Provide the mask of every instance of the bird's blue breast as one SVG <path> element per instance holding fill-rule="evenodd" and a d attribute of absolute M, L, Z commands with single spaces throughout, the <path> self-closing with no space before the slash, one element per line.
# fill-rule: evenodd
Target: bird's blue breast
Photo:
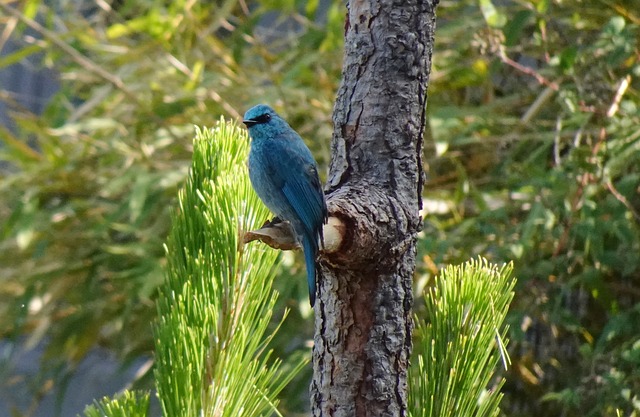
<path fill-rule="evenodd" d="M 284 179 L 277 168 L 282 162 L 282 157 L 275 154 L 282 151 L 275 141 L 270 139 L 263 139 L 259 140 L 254 140 L 251 145 L 248 164 L 250 179 L 257 194 L 264 203 L 273 213 L 282 218 L 287 217 L 288 211 L 282 201 L 284 197 L 282 190 Z"/>

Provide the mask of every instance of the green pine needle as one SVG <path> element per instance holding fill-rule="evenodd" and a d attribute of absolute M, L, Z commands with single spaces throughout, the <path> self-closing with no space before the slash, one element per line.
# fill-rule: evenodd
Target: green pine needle
<path fill-rule="evenodd" d="M 499 405 L 502 395 L 499 391 L 505 380 L 494 381 L 494 372 L 500 360 L 505 368 L 509 363 L 506 347 L 507 341 L 505 337 L 507 328 L 503 323 L 513 296 L 515 281 L 511 276 L 513 268 L 511 264 L 499 268 L 480 258 L 462 265 L 447 267 L 436 280 L 435 285 L 425 296 L 427 320 L 416 319 L 416 342 L 414 355 L 418 358 L 410 369 L 410 414 L 414 417 L 496 417 L 500 414 Z"/>
<path fill-rule="evenodd" d="M 94 404 L 86 407 L 84 411 L 85 417 L 146 417 L 148 412 L 150 399 L 149 393 L 141 393 L 126 391 L 123 394 L 113 399 L 106 397 L 99 401 L 94 401 Z"/>

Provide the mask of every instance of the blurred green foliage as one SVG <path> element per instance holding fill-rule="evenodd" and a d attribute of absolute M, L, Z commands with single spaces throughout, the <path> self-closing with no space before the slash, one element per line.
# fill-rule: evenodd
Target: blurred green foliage
<path fill-rule="evenodd" d="M 542 0 L 476 6 L 467 2 L 442 3 L 429 96 L 430 135 L 427 152 L 431 182 L 427 183 L 426 216 L 418 287 L 426 286 L 439 267 L 467 259 L 470 254 L 481 254 L 494 262 L 513 260 L 518 283 L 510 317 L 512 366 L 507 374 L 503 411 L 510 416 L 562 415 L 567 416 L 593 416 L 636 415 L 640 412 L 640 322 L 637 317 L 640 306 L 640 28 L 640 14 L 630 1 L 579 2 Z"/>
<path fill-rule="evenodd" d="M 98 2 L 82 10 L 72 1 L 57 2 L 54 9 L 36 0 L 0 5 L 3 43 L 9 36 L 22 42 L 22 49 L 0 59 L 3 68 L 37 52 L 60 73 L 61 89 L 41 116 L 30 114 L 4 94 L 19 128 L 17 134 L 0 127 L 0 158 L 10 165 L 0 175 L 0 336 L 28 343 L 48 342 L 42 370 L 60 381 L 93 345 L 108 346 L 126 359 L 151 351 L 154 303 L 164 261 L 162 243 L 168 234 L 169 210 L 190 162 L 193 125 L 212 126 L 221 114 L 237 119 L 252 103 L 271 102 L 307 140 L 322 166 L 328 164 L 332 103 L 340 78 L 345 6 L 336 0 L 325 10 L 315 1 L 288 0 L 194 2 L 157 0 Z M 429 96 L 425 164 L 429 179 L 425 191 L 425 228 L 420 240 L 416 292 L 429 285 L 439 268 L 480 254 L 495 263 L 513 260 L 518 286 L 509 317 L 512 366 L 507 374 L 503 409 L 508 416 L 607 416 L 640 414 L 640 75 L 640 15 L 635 0 L 529 0 L 501 1 L 440 1 Z M 277 356 L 308 348 L 311 331 L 300 264 L 287 252 L 278 284 L 282 302 L 294 308 L 274 343 Z M 288 393 L 290 409 L 307 407 L 307 382 L 295 384 Z"/>

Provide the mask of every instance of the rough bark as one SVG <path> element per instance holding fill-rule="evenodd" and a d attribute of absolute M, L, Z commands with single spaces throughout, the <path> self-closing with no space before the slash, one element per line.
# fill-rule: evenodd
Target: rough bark
<path fill-rule="evenodd" d="M 349 2 L 345 34 L 343 76 L 334 111 L 334 133 L 332 141 L 332 158 L 327 188 L 330 215 L 339 218 L 347 227 L 340 249 L 324 256 L 320 265 L 319 296 L 315 312 L 315 343 L 313 355 L 314 376 L 311 386 L 311 403 L 313 416 L 405 416 L 407 408 L 407 370 L 411 348 L 412 276 L 415 268 L 416 236 L 421 226 L 419 214 L 423 181 L 421 159 L 428 78 L 430 70 L 437 0 L 363 0 Z"/>

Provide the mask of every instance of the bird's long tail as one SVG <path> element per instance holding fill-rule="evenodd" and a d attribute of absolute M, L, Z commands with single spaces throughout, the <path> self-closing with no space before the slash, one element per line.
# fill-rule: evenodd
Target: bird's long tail
<path fill-rule="evenodd" d="M 315 303 L 316 293 L 316 258 L 318 250 L 318 244 L 316 239 L 305 236 L 303 238 L 303 248 L 305 260 L 309 293 L 309 298 L 311 306 L 313 307 Z"/>

